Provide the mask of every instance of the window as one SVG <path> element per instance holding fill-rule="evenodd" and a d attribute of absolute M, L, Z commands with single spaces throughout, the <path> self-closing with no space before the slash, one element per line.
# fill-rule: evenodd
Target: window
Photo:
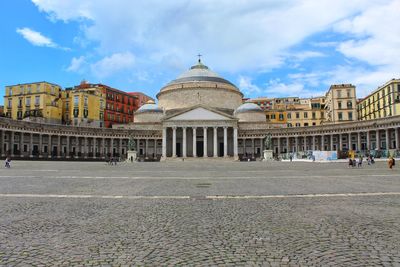
<path fill-rule="evenodd" d="M 8 95 L 11 96 L 12 96 L 12 88 L 10 88 L 12 87 L 8 88 Z M 400 88 L 399 86 L 399 90 L 400 92 Z"/>
<path fill-rule="evenodd" d="M 292 123 L 289 123 L 288 122 L 287 127 L 292 127 Z"/>
<path fill-rule="evenodd" d="M 28 85 L 27 90 L 27 94 L 31 94 L 31 85 Z"/>
<path fill-rule="evenodd" d="M 341 98 L 341 90 L 337 90 L 337 97 L 340 98 Z"/>
<path fill-rule="evenodd" d="M 22 118 L 22 111 L 18 111 L 17 114 L 17 119 L 21 120 Z"/>
<path fill-rule="evenodd" d="M 353 113 L 352 112 L 348 112 L 348 120 L 353 120 Z"/>
<path fill-rule="evenodd" d="M 308 113 L 306 112 L 304 112 L 304 118 L 308 118 Z"/>
<path fill-rule="evenodd" d="M 282 121 L 284 120 L 284 115 L 281 113 L 279 113 L 279 120 Z"/>
<path fill-rule="evenodd" d="M 296 112 L 296 119 L 299 119 L 300 117 L 300 116 L 299 112 Z"/>
<path fill-rule="evenodd" d="M 276 119 L 276 115 L 275 114 L 271 114 L 271 119 L 275 120 Z"/>
<path fill-rule="evenodd" d="M 301 126 L 300 123 L 296 123 L 295 125 L 296 127 L 300 127 Z"/>
<path fill-rule="evenodd" d="M 269 120 L 270 119 L 270 115 L 268 113 L 266 116 L 266 120 Z"/>
<path fill-rule="evenodd" d="M 351 109 L 352 107 L 352 101 L 347 101 L 347 108 Z"/>
<path fill-rule="evenodd" d="M 341 111 L 340 113 L 339 111 L 338 116 L 339 121 L 342 121 L 343 119 L 343 115 Z"/>
<path fill-rule="evenodd" d="M 310 125 L 308 123 L 304 123 L 305 128 L 306 127 Z"/>
<path fill-rule="evenodd" d="M 35 96 L 35 105 L 38 105 L 36 106 L 40 105 L 40 96 Z"/>
<path fill-rule="evenodd" d="M 69 108 L 69 101 L 66 101 L 66 109 L 68 112 Z"/>
<path fill-rule="evenodd" d="M 74 97 L 74 106 L 78 106 L 79 102 L 79 97 L 80 96 L 76 95 Z"/>
<path fill-rule="evenodd" d="M 338 109 L 342 109 L 342 102 L 338 102 Z"/>
<path fill-rule="evenodd" d="M 26 100 L 26 106 L 29 107 L 31 102 L 31 98 L 29 97 L 27 97 Z"/>
<path fill-rule="evenodd" d="M 351 91 L 349 90 L 347 90 L 347 97 L 350 98 L 351 96 Z"/>
<path fill-rule="evenodd" d="M 316 118 L 316 113 L 314 112 L 312 112 L 312 119 L 315 120 Z"/>
<path fill-rule="evenodd" d="M 9 98 L 8 101 L 8 108 L 12 108 L 12 98 Z"/>
<path fill-rule="evenodd" d="M 22 98 L 19 98 L 18 104 L 18 108 L 22 108 L 22 104 L 23 100 Z"/>
<path fill-rule="evenodd" d="M 287 119 L 291 119 L 291 113 L 288 113 L 287 115 Z"/>
<path fill-rule="evenodd" d="M 88 103 L 88 98 L 86 95 L 84 98 L 84 106 L 87 107 Z"/>
<path fill-rule="evenodd" d="M 104 104 L 102 100 L 100 100 L 100 108 L 101 110 L 104 109 Z"/>
<path fill-rule="evenodd" d="M 36 88 L 36 92 L 39 93 L 40 91 L 40 84 L 37 84 Z"/>
<path fill-rule="evenodd" d="M 321 111 L 320 116 L 322 120 L 324 117 L 324 112 Z"/>

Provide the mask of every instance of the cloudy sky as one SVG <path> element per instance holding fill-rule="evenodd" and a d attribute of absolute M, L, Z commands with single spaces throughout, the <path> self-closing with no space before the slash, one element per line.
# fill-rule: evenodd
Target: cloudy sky
<path fill-rule="evenodd" d="M 93 83 L 103 83 L 127 91 L 142 91 L 151 96 L 155 95 L 163 85 L 173 79 L 196 62 L 196 55 L 201 53 L 203 62 L 213 70 L 237 85 L 247 97 L 267 96 L 271 97 L 294 96 L 307 97 L 323 94 L 332 83 L 354 83 L 357 87 L 358 98 L 364 96 L 391 78 L 400 78 L 400 0 L 217 0 L 148 0 L 144 1 L 118 0 L 20 0 L 15 1 L 0 1 L 0 33 L 2 37 L 0 53 L 0 93 L 4 96 L 4 86 L 8 85 L 46 80 L 66 87 L 77 85 L 83 78 Z"/>

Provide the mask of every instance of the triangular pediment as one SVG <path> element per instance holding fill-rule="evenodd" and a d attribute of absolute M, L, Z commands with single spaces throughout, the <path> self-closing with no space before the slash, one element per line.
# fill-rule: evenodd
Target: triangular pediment
<path fill-rule="evenodd" d="M 207 109 L 203 107 L 198 107 L 179 114 L 175 116 L 173 116 L 167 119 L 169 121 L 174 120 L 172 121 L 176 121 L 203 120 L 214 120 L 212 121 L 219 120 L 232 120 L 232 118 L 228 116 L 225 116 L 217 112 L 212 111 Z"/>

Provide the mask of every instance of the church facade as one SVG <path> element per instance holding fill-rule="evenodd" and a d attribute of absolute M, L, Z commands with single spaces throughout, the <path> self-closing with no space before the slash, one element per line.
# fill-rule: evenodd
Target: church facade
<path fill-rule="evenodd" d="M 212 71 L 199 60 L 197 64 L 163 87 L 157 95 L 158 104 L 151 100 L 135 112 L 135 122 L 127 125 L 113 125 L 113 129 L 101 128 L 79 127 L 10 120 L 6 118 L 0 118 L 0 151 L 2 157 L 70 159 L 103 159 L 111 156 L 126 157 L 129 140 L 134 139 L 139 158 L 147 160 L 164 160 L 186 158 L 224 158 L 230 160 L 236 160 L 246 158 L 256 159 L 262 157 L 265 136 L 270 136 L 272 141 L 271 148 L 277 157 L 289 153 L 303 153 L 310 150 L 333 151 L 341 151 L 400 150 L 399 139 L 400 115 L 374 120 L 304 127 L 288 128 L 274 127 L 266 121 L 265 112 L 255 103 L 242 103 L 243 95 L 236 86 Z"/>

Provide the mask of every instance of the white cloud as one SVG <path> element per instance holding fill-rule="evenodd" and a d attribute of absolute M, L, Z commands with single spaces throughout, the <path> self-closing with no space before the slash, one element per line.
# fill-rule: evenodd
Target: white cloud
<path fill-rule="evenodd" d="M 321 96 L 325 94 L 324 90 L 319 91 L 315 91 L 311 90 L 305 88 L 303 83 L 294 82 L 292 83 L 285 83 L 283 82 L 279 79 L 271 79 L 267 84 L 265 91 L 266 92 L 268 97 L 287 97 L 291 96 L 296 97 L 310 97 Z"/>
<path fill-rule="evenodd" d="M 81 56 L 77 58 L 75 57 L 73 57 L 70 64 L 66 70 L 70 72 L 75 72 L 82 73 L 83 71 L 84 66 L 88 63 L 86 63 L 86 58 L 83 56 Z"/>
<path fill-rule="evenodd" d="M 324 57 L 326 56 L 321 52 L 315 51 L 302 51 L 291 55 L 290 57 L 297 61 L 301 61 L 300 62 L 311 58 Z"/>
<path fill-rule="evenodd" d="M 249 77 L 244 76 L 240 76 L 239 79 L 239 87 L 241 91 L 245 94 L 250 94 L 259 93 L 263 90 L 256 85 L 252 83 L 252 79 Z"/>
<path fill-rule="evenodd" d="M 135 58 L 133 54 L 129 52 L 123 53 L 116 53 L 102 59 L 98 61 L 91 65 L 91 70 L 94 75 L 100 78 L 104 78 L 109 76 L 119 71 L 128 70 L 133 67 L 135 62 Z"/>
<path fill-rule="evenodd" d="M 36 31 L 26 27 L 22 28 L 18 28 L 17 27 L 16 32 L 24 37 L 27 41 L 36 46 L 45 47 L 58 48 L 64 50 L 70 50 L 69 48 L 63 47 L 60 46 L 52 41 L 51 38 L 45 36 L 39 32 Z"/>
<path fill-rule="evenodd" d="M 39 32 L 33 30 L 29 28 L 25 27 L 26 28 L 17 28 L 16 32 L 23 36 L 24 38 L 32 44 L 36 46 L 52 47 L 54 48 L 58 46 L 49 38 L 43 35 Z"/>

